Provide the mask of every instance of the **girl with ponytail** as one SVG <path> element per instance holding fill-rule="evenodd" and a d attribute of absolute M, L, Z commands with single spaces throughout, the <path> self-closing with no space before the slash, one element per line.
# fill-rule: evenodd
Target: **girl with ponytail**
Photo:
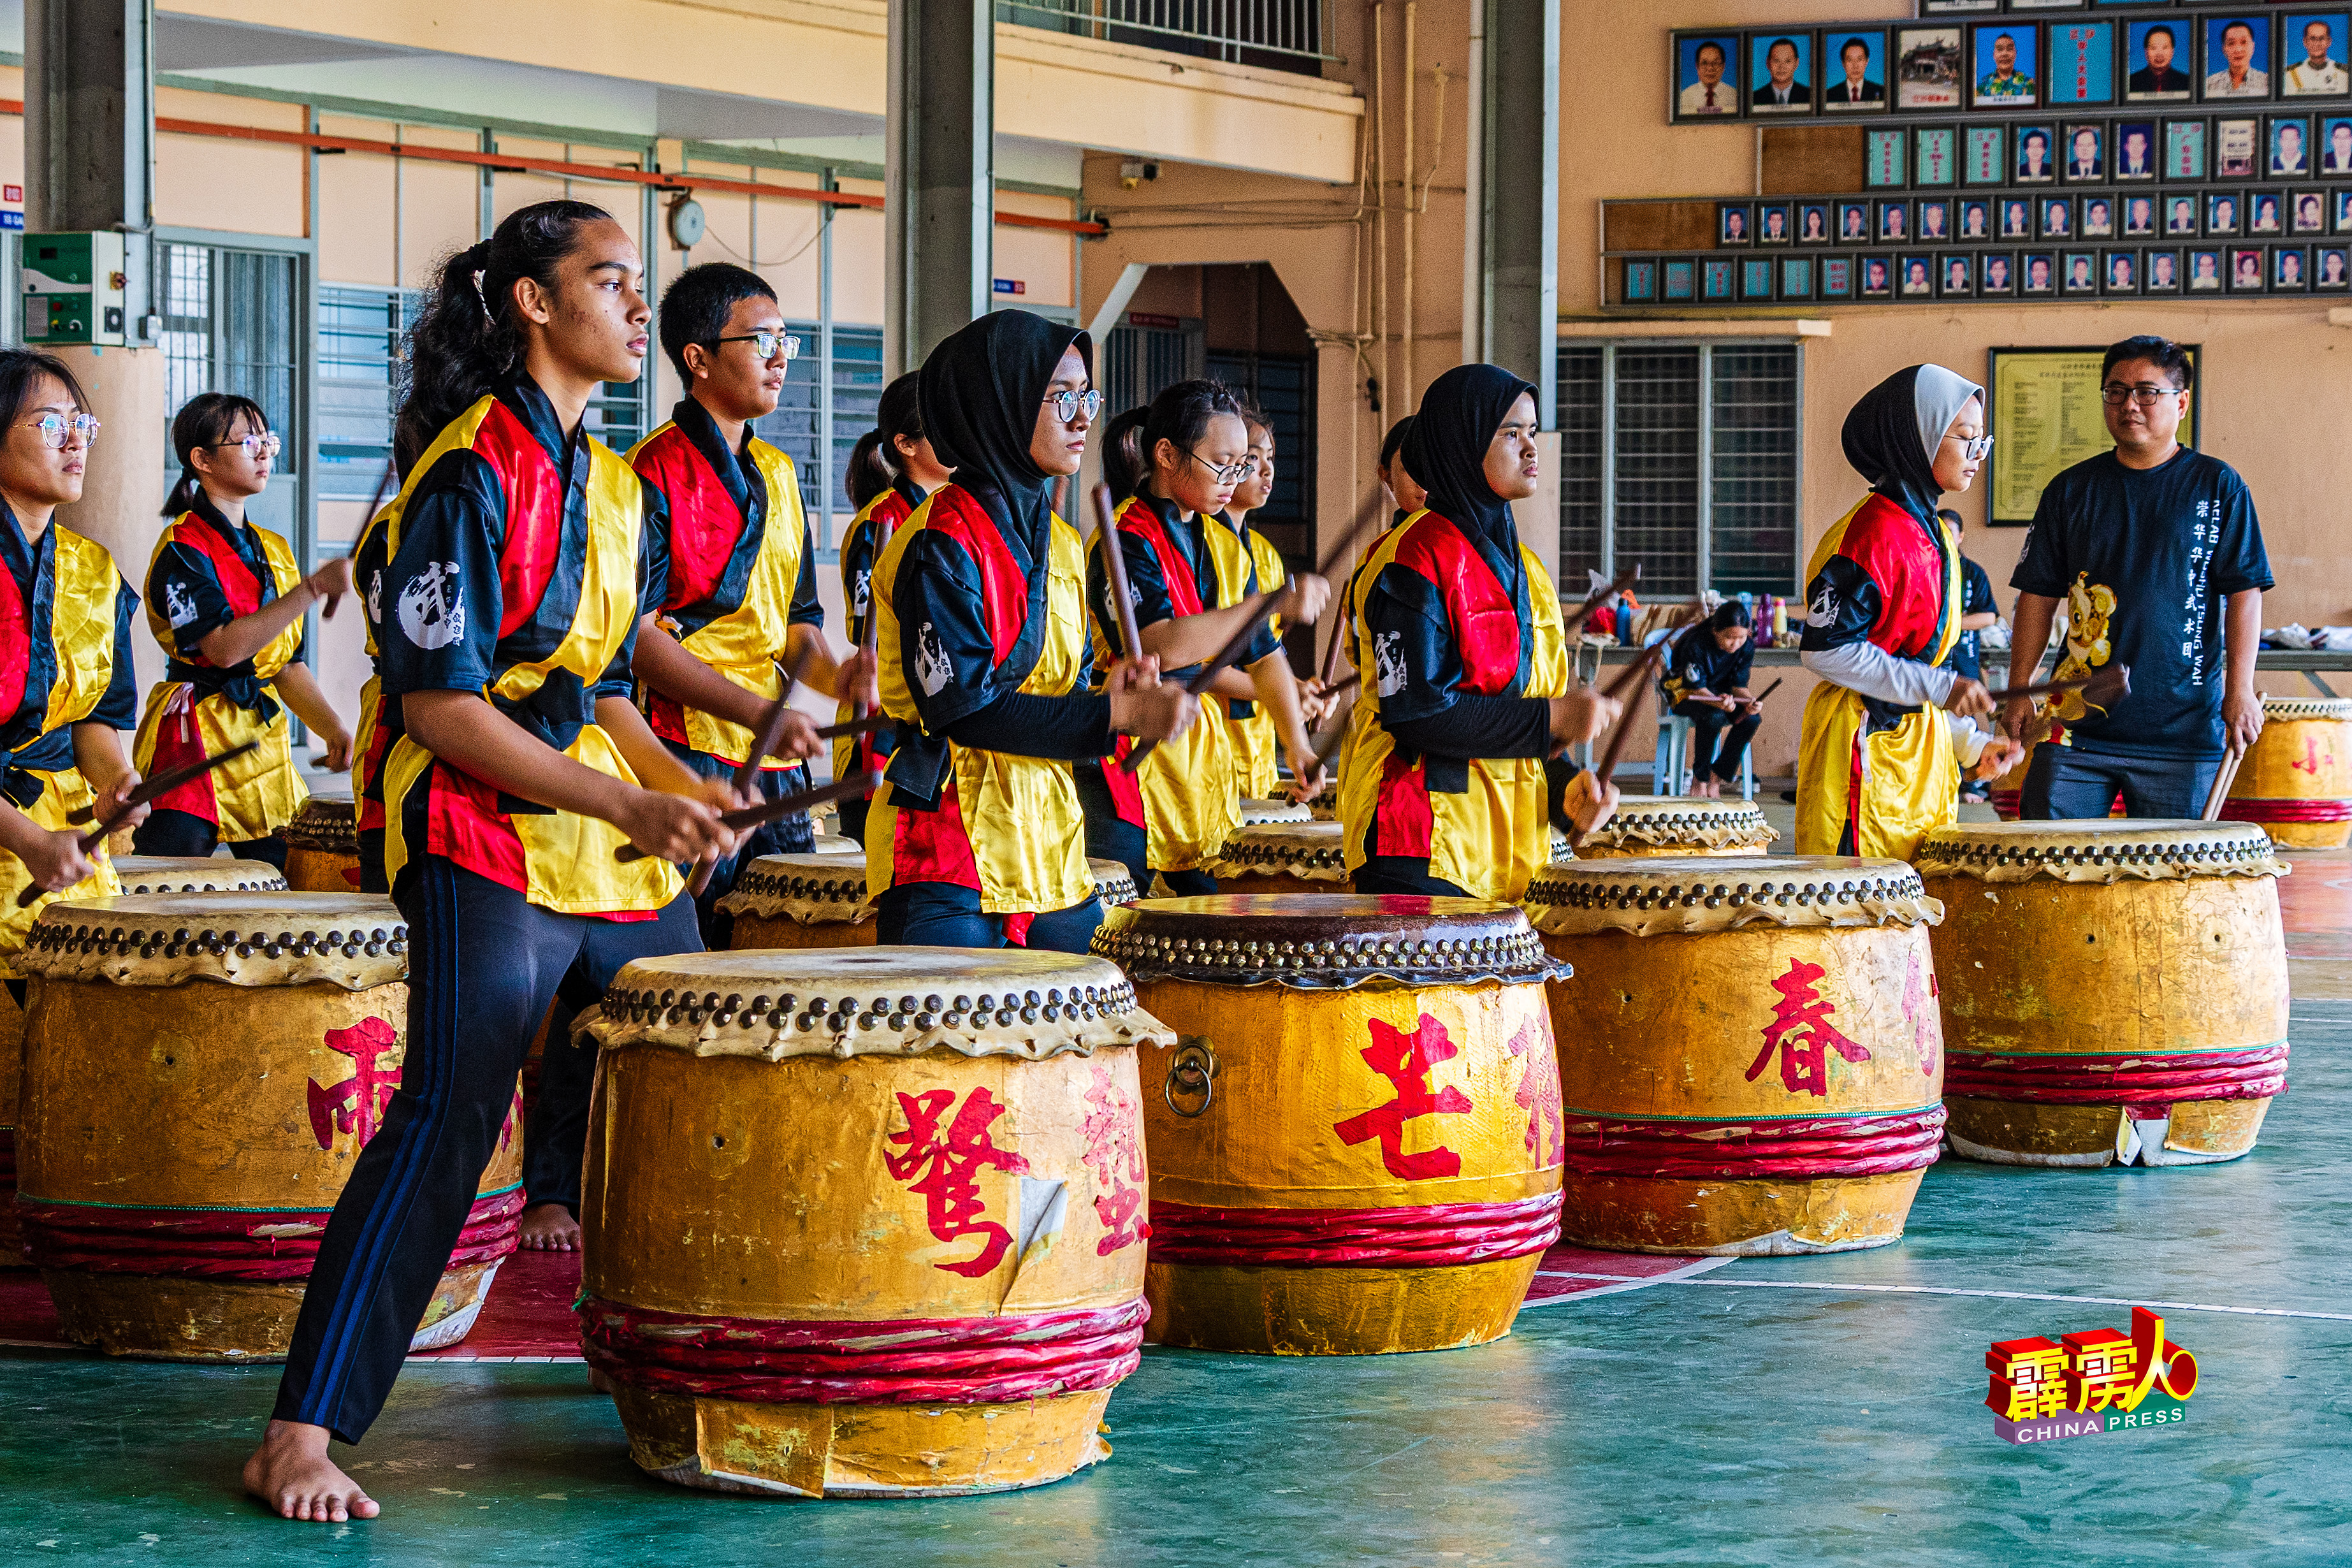
<path fill-rule="evenodd" d="M 845 603 L 848 609 L 848 636 L 862 648 L 870 618 L 872 569 L 885 545 L 931 493 L 951 480 L 953 471 L 940 462 L 925 433 L 921 416 L 918 372 L 908 372 L 890 383 L 878 401 L 877 427 L 861 437 L 853 452 L 845 482 L 850 498 L 859 510 L 842 542 L 840 558 Z M 860 736 L 835 739 L 833 773 L 838 779 L 856 771 L 885 768 L 896 743 L 892 731 L 887 728 Z M 863 841 L 868 802 L 858 798 L 840 805 L 843 835 Z M 837 721 L 857 718 L 853 703 L 841 703 Z"/>
<path fill-rule="evenodd" d="M 1226 701 L 1254 701 L 1266 708 L 1291 764 L 1299 798 L 1312 798 L 1323 782 L 1302 713 L 1302 693 L 1268 617 L 1314 621 L 1329 596 L 1321 577 L 1307 574 L 1273 591 L 1270 601 L 1242 608 L 1262 588 L 1254 556 L 1234 531 L 1215 520 L 1249 471 L 1249 436 L 1240 400 L 1220 382 L 1192 379 L 1160 392 L 1137 424 L 1125 415 L 1112 422 L 1104 470 L 1115 491 L 1129 491 L 1115 514 L 1141 647 L 1123 648 L 1099 534 L 1090 547 L 1088 594 L 1102 666 L 1114 658 L 1155 656 L 1167 681 L 1185 681 L 1254 621 L 1257 629 L 1236 666 L 1215 678 L 1205 695 Z M 1129 747 L 1077 771 L 1091 856 L 1123 861 L 1144 889 L 1156 871 L 1176 895 L 1215 892 L 1207 867 L 1240 824 L 1232 733 L 1223 722 L 1203 722 L 1152 751 L 1133 774 L 1118 765 Z M 1139 437 L 1130 458 L 1117 437 L 1130 426 Z"/>
<path fill-rule="evenodd" d="M 299 813 L 309 794 L 291 753 L 289 728 L 280 700 L 326 744 L 325 768 L 338 773 L 351 767 L 353 740 L 303 660 L 305 612 L 352 591 L 351 559 L 338 557 L 304 578 L 288 540 L 247 520 L 246 504 L 267 489 L 280 445 L 259 405 L 246 396 L 215 392 L 193 397 L 174 417 L 171 439 L 183 468 L 163 510 L 170 520 L 151 558 L 145 597 L 149 626 L 171 660 L 163 679 L 153 689 L 135 742 L 134 763 L 143 774 L 163 771 L 254 740 L 257 752 L 164 796 L 132 837 L 137 854 L 204 858 L 226 841 L 236 856 L 284 868 L 288 851 L 278 830 Z"/>
<path fill-rule="evenodd" d="M 707 784 L 660 743 L 632 700 L 632 654 L 640 618 L 662 599 L 661 496 L 584 428 L 589 401 L 603 384 L 635 380 L 649 345 L 642 264 L 625 229 L 595 206 L 562 200 L 523 207 L 446 266 L 413 337 L 414 384 L 396 431 L 406 476 L 401 493 L 370 528 L 376 551 L 362 584 L 379 654 L 383 868 L 410 934 L 406 1049 L 401 1085 L 355 1163 L 320 1241 L 268 1433 L 245 1468 L 245 1485 L 284 1517 L 327 1521 L 375 1515 L 378 1506 L 327 1457 L 330 1436 L 355 1442 L 380 1411 L 443 1268 L 470 1221 L 478 1177 L 497 1146 L 532 1034 L 573 965 L 597 992 L 632 958 L 699 950 L 695 910 L 675 864 L 724 855 L 736 842 L 718 813 L 735 798 L 724 781 Z"/>

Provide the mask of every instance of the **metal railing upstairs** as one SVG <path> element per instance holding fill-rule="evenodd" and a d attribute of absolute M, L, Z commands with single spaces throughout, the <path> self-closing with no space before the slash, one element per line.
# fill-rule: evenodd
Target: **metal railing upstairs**
<path fill-rule="evenodd" d="M 1326 51 L 1332 39 L 1331 0 L 1023 0 L 1018 4 L 997 4 L 997 20 L 1045 30 L 1156 48 L 1196 57 L 1319 76 L 1322 63 L 1340 58 Z"/>

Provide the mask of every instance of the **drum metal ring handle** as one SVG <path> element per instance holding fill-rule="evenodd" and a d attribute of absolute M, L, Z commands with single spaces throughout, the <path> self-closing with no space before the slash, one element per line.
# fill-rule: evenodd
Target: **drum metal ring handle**
<path fill-rule="evenodd" d="M 1213 1082 L 1220 1066 L 1207 1040 L 1188 1037 L 1181 1042 L 1163 1085 L 1163 1097 L 1171 1110 L 1181 1117 L 1196 1118 L 1205 1113 L 1213 1100 Z M 1188 1109 L 1178 1101 L 1180 1095 L 1188 1100 L 1198 1096 L 1198 1104 Z"/>

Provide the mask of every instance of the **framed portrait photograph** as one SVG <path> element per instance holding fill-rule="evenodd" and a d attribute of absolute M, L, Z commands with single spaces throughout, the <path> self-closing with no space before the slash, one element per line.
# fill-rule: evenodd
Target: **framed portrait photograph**
<path fill-rule="evenodd" d="M 1858 293 L 1864 299 L 1890 299 L 1894 296 L 1893 263 L 1885 255 L 1868 255 L 1860 258 L 1858 268 L 1860 279 Z"/>
<path fill-rule="evenodd" d="M 1920 111 L 1961 109 L 1962 30 L 1958 26 L 1913 26 L 1895 29 L 1895 106 L 1900 110 Z"/>
<path fill-rule="evenodd" d="M 1951 219 L 1951 204 L 1946 200 L 1921 200 L 1917 205 L 1917 225 L 1915 237 L 1923 243 L 1938 244 L 1948 242 L 1953 237 L 1953 225 Z"/>
<path fill-rule="evenodd" d="M 2015 258 L 2009 252 L 1996 251 L 1983 255 L 1979 260 L 1979 291 L 1983 296 L 2007 298 L 2015 293 Z"/>
<path fill-rule="evenodd" d="M 1784 32 L 1758 32 L 1748 35 L 1748 111 L 1753 116 L 1809 115 L 1812 110 L 1811 33 L 1800 30 Z"/>
<path fill-rule="evenodd" d="M 1912 236 L 1911 230 L 1909 203 L 1903 201 L 1883 201 L 1877 204 L 1876 235 L 1882 242 L 1906 242 Z"/>
<path fill-rule="evenodd" d="M 2151 294 L 2177 294 L 2180 291 L 2181 277 L 2180 253 L 2170 248 L 2145 251 L 2142 263 L 2145 290 Z"/>
<path fill-rule="evenodd" d="M 2250 235 L 2276 236 L 2284 232 L 2280 194 L 2268 190 L 2257 189 L 2245 193 L 2246 232 Z"/>
<path fill-rule="evenodd" d="M 2102 273 L 2103 291 L 2109 295 L 2136 295 L 2141 291 L 2140 257 L 2136 250 L 2121 249 L 2104 252 Z"/>
<path fill-rule="evenodd" d="M 1784 203 L 1760 204 L 1757 210 L 1757 240 L 1759 244 L 1783 246 L 1790 244 L 1793 238 L 1793 216 L 1790 205 Z"/>
<path fill-rule="evenodd" d="M 2032 205 L 2027 197 L 2012 195 L 1999 199 L 1999 238 L 2011 241 L 2027 241 L 2034 237 Z"/>
<path fill-rule="evenodd" d="M 2251 118 L 2218 120 L 2215 123 L 2215 177 L 2223 179 L 2253 178 L 2261 169 L 2262 151 L 2259 121 Z"/>
<path fill-rule="evenodd" d="M 1769 300 L 1774 297 L 1773 278 L 1776 265 L 1769 258 L 1747 259 L 1740 263 L 1741 272 L 1740 296 L 1743 300 Z"/>
<path fill-rule="evenodd" d="M 2063 239 L 2075 237 L 2074 204 L 2071 198 L 2061 196 L 2045 196 L 2040 200 L 2038 232 L 2040 237 L 2045 239 Z"/>
<path fill-rule="evenodd" d="M 2287 226 L 2290 233 L 2297 235 L 2319 235 L 2326 233 L 2326 192 L 2315 189 L 2300 189 L 2289 193 L 2287 198 Z"/>
<path fill-rule="evenodd" d="M 1953 127 L 1923 127 L 1915 132 L 1914 163 L 1914 184 L 1922 186 L 1943 186 L 1954 184 L 1957 176 L 1957 135 Z"/>
<path fill-rule="evenodd" d="M 2308 271 L 2308 254 L 2305 247 L 2288 245 L 2272 247 L 2270 285 L 2273 291 L 2298 292 L 2306 290 L 2310 285 Z"/>
<path fill-rule="evenodd" d="M 1718 247 L 1745 247 L 1752 244 L 1754 239 L 1754 216 L 1752 209 L 1745 204 L 1718 204 Z"/>
<path fill-rule="evenodd" d="M 1922 254 L 1906 254 L 1900 259 L 1897 287 L 1898 296 L 1905 298 L 1929 298 L 1934 294 L 1934 258 Z"/>
<path fill-rule="evenodd" d="M 1837 239 L 1840 244 L 1867 244 L 1871 237 L 1869 206 L 1864 201 L 1848 201 L 1837 204 Z"/>
<path fill-rule="evenodd" d="M 2223 289 L 2223 252 L 2214 249 L 2194 249 L 2188 253 L 2188 275 L 2185 286 L 2188 292 L 2218 292 Z"/>
<path fill-rule="evenodd" d="M 2096 253 L 2090 251 L 2071 251 L 2063 253 L 2060 290 L 2063 295 L 2078 296 L 2097 294 L 2100 285 Z"/>
<path fill-rule="evenodd" d="M 2087 0 L 2009 0 L 2009 9 L 2013 12 L 2078 10 L 2087 7 Z"/>
<path fill-rule="evenodd" d="M 2200 96 L 2206 101 L 2265 100 L 2271 97 L 2272 39 L 2270 16 L 2266 13 L 2251 10 L 2204 14 L 2196 18 L 2202 28 L 2200 68 L 2203 73 Z"/>
<path fill-rule="evenodd" d="M 2057 261 L 2053 252 L 2029 252 L 2021 257 L 2020 267 L 2019 293 L 2027 296 L 2051 296 L 2056 293 Z"/>
<path fill-rule="evenodd" d="M 2102 122 L 2074 122 L 2064 125 L 2061 145 L 2063 157 L 2062 176 L 2066 182 L 2075 184 L 2104 183 L 2106 171 L 2106 126 Z"/>
<path fill-rule="evenodd" d="M 1969 252 L 1948 252 L 1939 258 L 1937 274 L 1938 297 L 1949 299 L 1969 299 L 1976 296 L 1975 257 Z"/>
<path fill-rule="evenodd" d="M 1704 299 L 1709 301 L 1727 302 L 1734 298 L 1736 263 L 1730 260 L 1707 260 L 1703 263 L 1702 283 Z"/>
<path fill-rule="evenodd" d="M 2128 121 L 2112 125 L 2111 169 L 2114 179 L 2119 183 L 2152 182 L 2158 177 L 2160 155 L 2154 121 Z"/>
<path fill-rule="evenodd" d="M 2279 96 L 2284 99 L 2344 97 L 2352 92 L 2352 76 L 2347 76 L 2347 34 L 2352 34 L 2352 16 L 2345 12 L 2293 13 L 2281 20 Z"/>
<path fill-rule="evenodd" d="M 2053 182 L 2056 177 L 2056 141 L 2053 130 L 2048 125 L 2027 124 L 2015 127 L 2013 132 L 2015 147 L 2013 179 L 2018 184 L 2042 184 Z"/>
<path fill-rule="evenodd" d="M 2164 177 L 2172 180 L 2198 181 L 2206 178 L 2208 130 L 2206 123 L 2201 121 L 2168 121 L 2164 123 Z"/>
<path fill-rule="evenodd" d="M 1669 301 L 1688 301 L 1695 298 L 1695 263 L 1686 259 L 1664 261 L 1662 266 L 1662 292 L 1664 299 Z"/>
<path fill-rule="evenodd" d="M 1816 246 L 1831 243 L 1830 208 L 1824 202 L 1800 203 L 1797 208 L 1797 243 Z"/>
<path fill-rule="evenodd" d="M 1907 184 L 1909 133 L 1906 130 L 1872 128 L 1867 132 L 1865 142 L 1865 186 L 1872 188 L 1900 188 Z"/>
<path fill-rule="evenodd" d="M 1780 263 L 1780 297 L 1784 300 L 1801 300 L 1812 299 L 1813 295 L 1814 261 L 1810 257 L 1791 257 L 1783 258 Z"/>
<path fill-rule="evenodd" d="M 2164 232 L 2168 237 L 2194 237 L 2200 233 L 2196 198 L 2189 195 L 2175 193 L 2164 196 L 2165 209 Z"/>
<path fill-rule="evenodd" d="M 1993 237 L 1991 204 L 1987 198 L 1964 199 L 1958 204 L 1957 237 L 1967 243 L 1979 243 L 1990 240 Z"/>
<path fill-rule="evenodd" d="M 2301 178 L 2310 174 L 2312 155 L 2309 121 L 2302 116 L 2273 116 L 2268 120 L 2266 139 L 2267 172 L 2272 178 Z"/>
<path fill-rule="evenodd" d="M 2047 62 L 2044 74 L 2045 101 L 2051 105 L 2104 105 L 2115 102 L 2116 25 L 2111 21 L 2084 19 L 2053 21 L 2047 26 Z"/>
<path fill-rule="evenodd" d="M 2038 77 L 2038 27 L 2031 23 L 1977 24 L 1969 26 L 1971 106 L 1981 109 L 2019 109 L 2034 107 L 2041 102 Z"/>
<path fill-rule="evenodd" d="M 2004 152 L 2004 128 L 1998 124 L 1963 127 L 1963 181 L 1970 185 L 1999 185 L 2006 181 L 2008 171 Z"/>
<path fill-rule="evenodd" d="M 2158 198 L 2152 194 L 2144 192 L 2119 195 L 2116 198 L 2120 211 L 2120 233 L 2126 237 L 2148 238 L 2156 237 L 2158 230 L 2157 205 Z"/>
<path fill-rule="evenodd" d="M 2352 176 L 2352 116 L 2327 116 L 2318 121 L 2316 149 L 2319 174 L 2330 176 Z"/>
<path fill-rule="evenodd" d="M 2242 212 L 2240 195 L 2234 191 L 2209 193 L 2206 197 L 2203 233 L 2209 236 L 2222 237 L 2236 236 L 2242 232 Z"/>
<path fill-rule="evenodd" d="M 2337 234 L 2352 234 L 2352 190 L 2339 190 L 2331 193 L 2331 232 Z"/>
<path fill-rule="evenodd" d="M 2082 197 L 2082 218 L 2080 235 L 2085 238 L 2113 238 L 2116 233 L 2113 198 L 2103 195 L 2094 195 Z"/>
<path fill-rule="evenodd" d="M 1886 34 L 1882 30 L 1827 30 L 1822 35 L 1821 54 L 1822 84 L 1818 94 L 1822 113 L 1884 112 L 1888 107 L 1885 66 Z"/>
<path fill-rule="evenodd" d="M 1672 45 L 1675 65 L 1673 121 L 1689 122 L 1738 118 L 1741 108 L 1738 80 L 1739 34 L 1725 32 L 1674 33 Z"/>
<path fill-rule="evenodd" d="M 2141 102 L 2187 100 L 2191 96 L 2193 84 L 2189 67 L 2193 58 L 2193 40 L 2189 31 L 2195 19 L 2185 17 L 2179 20 L 2130 21 L 2125 24 L 2125 95 L 2126 101 Z"/>
<path fill-rule="evenodd" d="M 1820 268 L 1822 296 L 1828 299 L 1848 299 L 1853 297 L 1854 263 L 1851 258 L 1832 256 L 1822 259 Z"/>
<path fill-rule="evenodd" d="M 2341 247 L 2323 247 L 2315 249 L 2311 287 L 2316 290 L 2343 291 L 2352 288 L 2352 253 Z"/>
<path fill-rule="evenodd" d="M 2235 247 L 2230 251 L 2230 292 L 2234 293 L 2256 293 L 2265 291 L 2264 251 L 2260 247 Z"/>
<path fill-rule="evenodd" d="M 1625 303 L 1645 303 L 1654 301 L 1657 299 L 1656 263 L 1645 260 L 1627 260 L 1623 267 L 1622 296 Z"/>

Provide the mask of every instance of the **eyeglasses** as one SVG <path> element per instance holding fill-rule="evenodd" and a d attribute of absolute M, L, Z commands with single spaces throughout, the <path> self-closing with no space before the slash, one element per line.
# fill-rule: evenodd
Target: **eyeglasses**
<path fill-rule="evenodd" d="M 772 361 L 780 353 L 787 363 L 797 359 L 802 341 L 794 334 L 773 331 L 763 331 L 746 334 L 716 338 L 709 341 L 711 346 L 738 342 L 752 343 L 756 358 L 763 362 Z"/>
<path fill-rule="evenodd" d="M 1066 391 L 1047 395 L 1041 402 L 1054 406 L 1056 417 L 1065 426 L 1075 422 L 1082 411 L 1085 417 L 1091 421 L 1098 415 L 1104 402 L 1104 395 L 1099 390 L 1089 390 L 1083 393 Z"/>
<path fill-rule="evenodd" d="M 1970 438 L 1948 435 L 1944 439 L 1958 444 L 1962 448 L 1964 459 L 1969 461 L 1980 461 L 1988 455 L 1994 443 L 1994 437 L 1989 435 Z"/>
<path fill-rule="evenodd" d="M 253 459 L 274 458 L 282 449 L 281 437 L 275 433 L 248 434 L 236 440 L 209 444 L 211 450 L 241 446 L 248 458 Z"/>
<path fill-rule="evenodd" d="M 2127 399 L 2141 408 L 2153 408 L 2163 396 L 2177 395 L 2186 389 L 2180 388 L 2139 384 L 2128 386 L 2115 382 L 2102 385 L 2101 395 L 2104 403 L 2110 406 L 2121 406 Z"/>
<path fill-rule="evenodd" d="M 1251 475 L 1255 470 L 1255 459 L 1246 456 L 1234 463 L 1222 466 L 1211 463 L 1197 453 L 1187 450 L 1187 455 L 1209 470 L 1219 483 L 1236 483 Z"/>
<path fill-rule="evenodd" d="M 50 449 L 64 450 L 70 445 L 69 435 L 79 437 L 79 444 L 86 447 L 93 444 L 100 426 L 99 419 L 86 414 L 78 414 L 70 418 L 53 413 L 45 413 L 39 419 L 25 423 L 40 431 L 43 444 Z"/>

